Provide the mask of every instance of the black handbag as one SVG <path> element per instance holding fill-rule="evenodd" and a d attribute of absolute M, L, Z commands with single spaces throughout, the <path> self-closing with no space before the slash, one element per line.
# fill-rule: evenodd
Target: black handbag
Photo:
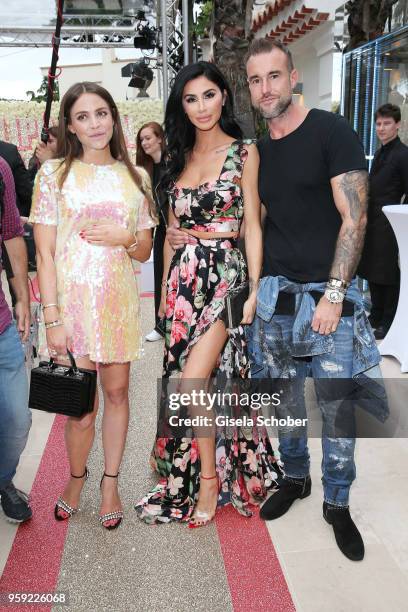
<path fill-rule="evenodd" d="M 249 284 L 247 283 L 228 293 L 226 297 L 226 303 L 224 321 L 228 329 L 232 329 L 236 328 L 240 325 L 243 315 L 243 307 L 249 296 Z"/>
<path fill-rule="evenodd" d="M 97 375 L 96 371 L 87 369 L 78 368 L 72 354 L 67 350 L 71 365 L 69 366 L 57 364 L 51 357 L 50 362 L 40 362 L 39 366 L 32 369 L 30 386 L 29 407 L 31 408 L 73 417 L 80 417 L 93 411 L 96 391 Z"/>

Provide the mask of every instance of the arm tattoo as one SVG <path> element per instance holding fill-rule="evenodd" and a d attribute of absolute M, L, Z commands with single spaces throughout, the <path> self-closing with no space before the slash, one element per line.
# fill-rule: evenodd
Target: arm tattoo
<path fill-rule="evenodd" d="M 330 275 L 335 278 L 347 280 L 351 280 L 355 272 L 360 259 L 364 243 L 367 205 L 368 191 L 368 173 L 362 170 L 345 173 L 342 177 L 339 183 L 339 189 L 343 197 L 347 202 L 349 210 L 349 214 L 344 218 L 337 241 L 334 259 L 332 266 Z"/>
<path fill-rule="evenodd" d="M 249 291 L 251 292 L 256 289 L 257 291 L 259 283 L 259 279 L 257 279 L 249 278 Z"/>

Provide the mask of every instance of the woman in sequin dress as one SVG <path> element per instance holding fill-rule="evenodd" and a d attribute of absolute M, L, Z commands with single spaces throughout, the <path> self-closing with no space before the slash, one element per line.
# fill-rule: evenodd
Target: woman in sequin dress
<path fill-rule="evenodd" d="M 256 308 L 256 291 L 262 262 L 262 235 L 257 181 L 259 161 L 256 145 L 241 139 L 241 132 L 233 117 L 231 92 L 222 74 L 212 63 L 199 62 L 182 69 L 177 76 L 166 109 L 165 128 L 167 140 L 167 183 L 170 205 L 169 225 L 178 222 L 188 240 L 175 253 L 166 238 L 164 253 L 164 275 L 161 312 L 165 317 L 164 387 L 172 374 L 181 374 L 180 393 L 199 380 L 206 385 L 215 370 L 223 371 L 226 379 L 248 376 L 248 362 L 242 325 L 227 332 L 225 322 L 226 296 L 246 283 L 247 275 L 246 263 L 236 244 L 242 219 L 245 218 L 245 242 L 248 265 L 250 294 L 243 308 L 242 324 L 251 324 Z M 260 503 L 279 480 L 280 472 L 266 430 L 237 428 L 228 435 L 215 436 L 215 431 L 201 431 L 197 437 L 174 437 L 164 423 L 169 394 L 163 391 L 162 411 L 151 462 L 162 478 L 157 486 L 134 506 L 140 518 L 148 523 L 162 523 L 174 520 L 188 521 L 191 528 L 203 526 L 212 520 L 217 506 L 231 502 L 237 511 L 246 516 L 251 515 L 249 503 Z"/>
<path fill-rule="evenodd" d="M 70 349 L 79 367 L 95 369 L 97 365 L 104 398 L 102 433 L 106 468 L 101 483 L 100 523 L 107 529 L 114 529 L 120 524 L 123 514 L 117 483 L 117 478 L 125 444 L 129 417 L 128 387 L 130 362 L 140 356 L 141 345 L 138 295 L 132 260 L 146 261 L 150 255 L 152 243 L 151 229 L 156 225 L 148 176 L 144 170 L 135 169 L 128 156 L 117 107 L 108 91 L 93 83 L 84 82 L 72 86 L 63 97 L 60 109 L 57 158 L 44 163 L 36 177 L 31 216 L 36 241 L 38 274 L 44 322 L 41 327 L 43 350 L 62 363 L 67 363 L 66 348 Z M 81 490 L 87 476 L 86 463 L 94 440 L 97 399 L 94 411 L 80 419 L 68 417 L 65 435 L 71 476 L 55 508 L 55 518 L 63 521 L 77 512 Z M 44 330 L 45 324 L 54 324 Z"/>

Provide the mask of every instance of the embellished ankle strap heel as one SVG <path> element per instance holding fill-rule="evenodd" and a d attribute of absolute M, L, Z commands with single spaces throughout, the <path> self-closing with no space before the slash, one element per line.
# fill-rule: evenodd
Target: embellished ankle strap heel
<path fill-rule="evenodd" d="M 66 520 L 70 518 L 79 511 L 79 506 L 78 508 L 74 508 L 67 503 L 62 497 L 59 497 L 55 506 L 54 511 L 54 516 L 57 521 L 62 521 Z M 85 482 L 89 476 L 89 472 L 87 467 L 85 467 L 85 471 L 81 476 L 77 476 L 71 473 L 70 475 L 72 478 L 79 479 L 85 478 Z M 67 514 L 67 516 L 61 516 L 58 511 L 61 510 Z"/>
<path fill-rule="evenodd" d="M 189 521 L 188 526 L 191 529 L 207 526 L 213 519 L 216 513 L 211 514 L 207 512 L 195 509 L 193 515 Z M 218 479 L 218 495 L 219 495 L 221 484 L 217 473 L 214 476 L 208 477 L 200 475 L 200 480 L 208 481 Z"/>
<path fill-rule="evenodd" d="M 104 528 L 108 530 L 113 530 L 117 528 L 121 523 L 124 515 L 123 511 L 113 511 L 115 512 L 110 512 L 99 516 L 99 521 Z M 119 472 L 115 475 L 111 475 L 104 472 L 100 484 L 100 488 L 102 485 L 102 483 L 105 477 L 114 478 L 118 478 Z M 113 525 L 106 525 L 103 523 L 114 520 L 117 520 Z"/>

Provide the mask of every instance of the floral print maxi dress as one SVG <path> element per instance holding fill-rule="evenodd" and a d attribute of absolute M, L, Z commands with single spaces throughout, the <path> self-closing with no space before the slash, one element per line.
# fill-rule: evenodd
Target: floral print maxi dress
<path fill-rule="evenodd" d="M 181 372 L 191 349 L 213 323 L 224 316 L 226 294 L 246 282 L 246 266 L 244 258 L 232 239 L 201 240 L 176 251 L 169 269 L 165 322 L 164 384 L 172 374 Z M 262 502 L 268 491 L 278 485 L 281 475 L 281 470 L 275 458 L 266 430 L 233 428 L 216 438 L 216 469 L 221 484 L 218 505 L 230 503 L 243 515 L 250 516 L 249 504 Z M 134 506 L 140 518 L 148 523 L 162 523 L 174 520 L 187 521 L 191 515 L 199 492 L 200 460 L 196 438 L 158 437 L 152 450 L 152 463 L 161 477 L 158 485 Z M 243 166 L 247 156 L 247 145 L 252 141 L 235 141 L 228 150 L 221 173 L 217 181 L 203 184 L 194 189 L 177 187 L 174 183 L 170 191 L 170 205 L 182 228 L 211 232 L 238 232 L 243 214 L 243 200 L 240 184 Z M 229 330 L 229 337 L 222 353 L 218 367 L 227 378 L 249 376 L 249 370 L 243 328 Z"/>

